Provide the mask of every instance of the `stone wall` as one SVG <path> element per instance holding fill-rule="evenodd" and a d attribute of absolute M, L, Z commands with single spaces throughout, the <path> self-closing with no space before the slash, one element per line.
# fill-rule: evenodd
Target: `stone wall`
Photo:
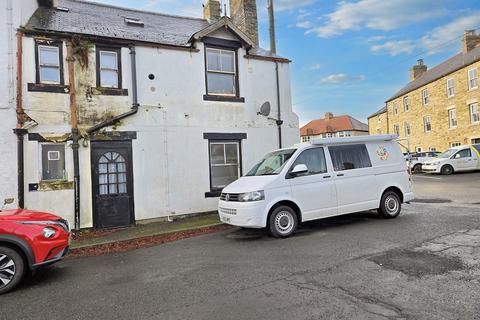
<path fill-rule="evenodd" d="M 257 9 L 256 4 L 256 0 L 230 0 L 230 16 L 234 25 L 235 25 L 241 30 L 248 35 L 248 36 L 254 43 L 257 48 L 259 43 L 258 30 Z"/>

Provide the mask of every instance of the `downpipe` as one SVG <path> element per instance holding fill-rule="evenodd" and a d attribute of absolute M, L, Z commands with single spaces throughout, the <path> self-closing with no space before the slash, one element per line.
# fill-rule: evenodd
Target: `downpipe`
<path fill-rule="evenodd" d="M 283 121 L 281 118 L 281 102 L 280 93 L 279 72 L 279 66 L 278 61 L 275 61 L 276 79 L 277 100 L 277 118 L 276 122 L 278 129 L 278 139 L 279 149 L 283 148 L 282 147 L 282 127 Z"/>

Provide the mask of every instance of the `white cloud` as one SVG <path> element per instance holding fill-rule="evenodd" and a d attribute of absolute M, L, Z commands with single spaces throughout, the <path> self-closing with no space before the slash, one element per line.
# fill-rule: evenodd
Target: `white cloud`
<path fill-rule="evenodd" d="M 312 28 L 313 24 L 309 21 L 300 21 L 296 23 L 296 27 L 305 29 L 309 29 Z"/>
<path fill-rule="evenodd" d="M 274 5 L 275 9 L 281 11 L 286 10 L 290 10 L 310 5 L 316 2 L 316 0 L 278 0 L 274 2 Z"/>
<path fill-rule="evenodd" d="M 346 83 L 362 81 L 366 79 L 367 78 L 363 75 L 355 76 L 349 75 L 342 73 L 338 73 L 340 74 L 332 74 L 323 78 L 320 79 L 320 84 L 333 84 Z"/>
<path fill-rule="evenodd" d="M 377 30 L 390 30 L 418 22 L 432 19 L 447 14 L 447 10 L 443 7 L 445 0 L 434 1 L 428 0 L 362 0 L 355 2 L 341 1 L 335 11 L 325 16 L 327 21 L 322 25 L 311 29 L 306 33 L 315 33 L 320 37 L 326 38 L 343 34 L 345 32 L 351 30 L 358 31 L 366 28 Z"/>
<path fill-rule="evenodd" d="M 319 70 L 321 67 L 321 65 L 317 63 L 318 64 L 313 64 L 306 67 L 306 70 L 312 71 Z"/>
<path fill-rule="evenodd" d="M 435 28 L 424 36 L 421 40 L 421 45 L 427 52 L 427 54 L 433 54 L 441 52 L 448 51 L 459 48 L 461 43 L 460 38 L 463 34 L 464 30 L 473 29 L 477 28 L 480 24 L 480 12 L 477 11 L 464 16 L 442 26 Z"/>
<path fill-rule="evenodd" d="M 388 41 L 382 44 L 376 44 L 372 46 L 370 48 L 372 52 L 385 52 L 393 56 L 396 56 L 403 53 L 405 54 L 409 54 L 413 52 L 413 51 L 416 47 L 414 43 L 412 41 L 408 40 L 399 40 L 397 41 Z"/>

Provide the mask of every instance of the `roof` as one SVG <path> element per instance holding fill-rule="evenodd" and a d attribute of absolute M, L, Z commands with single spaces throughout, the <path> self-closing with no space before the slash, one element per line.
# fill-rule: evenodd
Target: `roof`
<path fill-rule="evenodd" d="M 311 121 L 300 129 L 301 136 L 314 135 L 318 135 L 324 133 L 331 133 L 343 131 L 360 131 L 369 132 L 368 125 L 361 122 L 348 115 L 343 115 L 341 116 L 335 116 L 329 119 L 319 119 Z M 309 129 L 313 130 L 312 134 L 307 133 Z"/>
<path fill-rule="evenodd" d="M 387 112 L 387 108 L 386 106 L 382 108 L 368 117 L 368 119 L 369 119 L 376 116 Z"/>
<path fill-rule="evenodd" d="M 386 101 L 388 102 L 425 85 L 441 78 L 471 64 L 480 60 L 480 46 L 478 46 L 466 53 L 462 52 L 456 55 L 440 64 L 429 70 L 428 70 L 416 79 L 410 82 L 389 99 Z"/>
<path fill-rule="evenodd" d="M 225 18 L 217 22 L 210 22 L 205 19 L 150 12 L 85 1 L 73 0 L 59 0 L 58 7 L 68 8 L 68 11 L 62 10 L 52 7 L 41 6 L 34 13 L 25 26 L 25 30 L 81 34 L 96 37 L 109 38 L 152 43 L 181 47 L 191 47 L 191 40 L 197 35 L 217 29 L 218 25 L 226 25 L 248 45 L 252 43 L 245 34 L 232 24 L 229 18 Z M 258 48 L 253 48 L 248 55 L 274 59 L 286 59 L 272 54 L 268 51 Z M 124 18 L 138 19 L 143 22 L 144 26 L 127 25 Z"/>
<path fill-rule="evenodd" d="M 357 136 L 340 138 L 327 138 L 313 139 L 310 144 L 317 145 L 329 145 L 333 144 L 354 143 L 366 142 L 385 141 L 389 141 L 398 139 L 398 135 L 365 135 L 361 136 Z"/>

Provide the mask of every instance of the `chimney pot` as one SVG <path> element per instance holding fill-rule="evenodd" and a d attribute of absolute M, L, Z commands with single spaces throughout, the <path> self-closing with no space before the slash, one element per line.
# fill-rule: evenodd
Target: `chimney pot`
<path fill-rule="evenodd" d="M 203 6 L 203 13 L 204 19 L 205 19 L 209 21 L 218 21 L 221 17 L 221 5 L 219 1 L 217 0 L 207 0 L 207 2 L 201 6 Z"/>
<path fill-rule="evenodd" d="M 334 116 L 332 112 L 326 112 L 325 115 L 325 119 L 328 120 L 333 119 Z"/>
<path fill-rule="evenodd" d="M 258 47 L 259 42 L 258 29 L 258 24 L 257 11 L 256 0 L 230 0 L 230 17 L 234 25 L 238 27 L 242 31 L 254 42 L 254 46 Z"/>
<path fill-rule="evenodd" d="M 416 79 L 425 73 L 428 69 L 428 67 L 424 64 L 424 60 L 423 59 L 419 59 L 418 61 L 417 59 L 417 64 L 413 66 L 410 70 L 410 81 L 412 81 Z"/>
<path fill-rule="evenodd" d="M 467 53 L 476 47 L 480 44 L 480 36 L 476 34 L 477 33 L 473 30 L 465 30 L 462 45 L 462 49 L 463 53 Z"/>

